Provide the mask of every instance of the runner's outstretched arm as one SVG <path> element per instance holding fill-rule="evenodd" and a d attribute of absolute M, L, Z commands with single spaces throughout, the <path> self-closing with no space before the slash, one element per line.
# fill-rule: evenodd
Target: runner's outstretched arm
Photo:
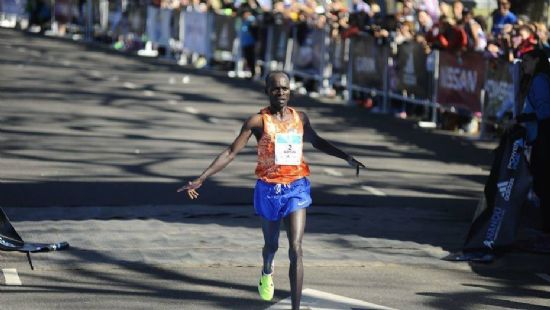
<path fill-rule="evenodd" d="M 244 123 L 239 134 L 230 146 L 218 155 L 208 168 L 204 170 L 200 176 L 193 180 L 188 182 L 188 184 L 178 189 L 177 192 L 181 192 L 186 190 L 190 199 L 196 199 L 199 195 L 196 190 L 201 187 L 202 183 L 209 177 L 222 170 L 234 159 L 239 152 L 247 143 L 252 134 L 252 131 L 259 121 L 261 122 L 261 116 L 255 115 L 246 120 Z"/>
<path fill-rule="evenodd" d="M 310 142 L 313 147 L 329 155 L 346 160 L 351 167 L 356 168 L 358 174 L 360 168 L 366 168 L 366 166 L 360 162 L 356 160 L 353 156 L 345 152 L 333 145 L 329 142 L 318 135 L 312 127 L 308 117 L 304 112 L 300 112 L 304 128 L 304 141 Z"/>

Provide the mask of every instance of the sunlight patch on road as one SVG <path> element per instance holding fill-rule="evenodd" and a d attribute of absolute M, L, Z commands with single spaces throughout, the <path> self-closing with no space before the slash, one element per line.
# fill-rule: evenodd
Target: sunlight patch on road
<path fill-rule="evenodd" d="M 136 89 L 137 87 L 137 85 L 133 83 L 129 82 L 124 82 L 123 86 L 128 89 Z"/>
<path fill-rule="evenodd" d="M 150 90 L 144 90 L 143 94 L 145 95 L 143 96 L 149 97 L 153 97 L 155 94 L 155 92 Z"/>
<path fill-rule="evenodd" d="M 196 108 L 189 106 L 188 106 L 184 108 L 184 111 L 190 114 L 198 114 L 199 112 Z"/>
<path fill-rule="evenodd" d="M 366 185 L 360 187 L 362 188 L 362 189 L 369 192 L 370 193 L 376 196 L 385 196 L 387 195 L 383 192 L 375 188 L 370 186 L 364 186 Z"/>
<path fill-rule="evenodd" d="M 343 172 L 342 174 L 341 172 L 331 168 L 326 168 L 322 170 L 327 174 L 327 175 L 332 176 L 340 177 L 343 176 Z"/>

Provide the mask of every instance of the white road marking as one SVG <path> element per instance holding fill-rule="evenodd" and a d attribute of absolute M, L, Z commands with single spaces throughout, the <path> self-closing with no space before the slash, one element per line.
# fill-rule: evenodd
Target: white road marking
<path fill-rule="evenodd" d="M 124 82 L 123 86 L 128 89 L 136 89 L 137 87 L 137 85 L 133 83 L 129 82 Z"/>
<path fill-rule="evenodd" d="M 418 125 L 419 127 L 424 128 L 436 128 L 437 126 L 438 125 L 434 122 L 420 121 L 419 120 Z"/>
<path fill-rule="evenodd" d="M 374 195 L 379 196 L 385 196 L 387 195 L 383 192 L 373 187 L 369 186 L 361 186 L 362 189 L 367 191 Z"/>
<path fill-rule="evenodd" d="M 302 293 L 301 305 L 300 309 L 317 310 L 329 310 L 362 309 L 369 309 L 392 310 L 394 309 L 387 307 L 359 300 L 333 294 L 311 289 L 304 289 Z M 289 297 L 266 309 L 267 310 L 275 310 L 290 309 L 291 305 L 291 299 Z"/>
<path fill-rule="evenodd" d="M 185 107 L 184 109 L 187 113 L 194 114 L 198 114 L 199 112 L 196 108 L 188 106 L 189 107 Z"/>
<path fill-rule="evenodd" d="M 331 168 L 326 168 L 322 170 L 327 174 L 331 176 L 335 176 L 339 177 L 344 175 L 341 172 Z"/>
<path fill-rule="evenodd" d="M 31 55 L 35 57 L 39 57 L 42 56 L 42 53 L 39 51 L 31 50 L 30 52 L 30 56 Z"/>
<path fill-rule="evenodd" d="M 182 83 L 184 84 L 188 84 L 190 81 L 190 77 L 188 76 L 184 76 L 182 79 Z"/>
<path fill-rule="evenodd" d="M 151 97 L 155 95 L 155 92 L 150 90 L 144 90 L 143 94 L 145 95 L 143 96 Z"/>
<path fill-rule="evenodd" d="M 96 70 L 92 70 L 91 72 L 90 70 L 90 74 L 94 77 L 96 78 L 100 78 L 102 77 L 102 73 L 100 71 Z"/>
<path fill-rule="evenodd" d="M 550 275 L 542 273 L 537 273 L 537 277 L 538 276 L 543 279 L 547 281 L 548 282 L 550 282 Z"/>
<path fill-rule="evenodd" d="M 2 270 L 5 280 L 5 285 L 10 286 L 19 286 L 23 285 L 19 277 L 16 269 L 12 268 L 7 268 Z"/>

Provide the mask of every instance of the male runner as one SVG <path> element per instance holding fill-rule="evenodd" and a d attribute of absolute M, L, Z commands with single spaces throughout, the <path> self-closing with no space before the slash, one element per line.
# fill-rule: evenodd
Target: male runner
<path fill-rule="evenodd" d="M 231 145 L 219 155 L 201 175 L 178 190 L 180 192 L 185 190 L 192 200 L 199 197 L 197 190 L 207 178 L 226 167 L 247 143 L 253 134 L 258 142 L 258 163 L 256 169 L 257 181 L 254 193 L 254 205 L 256 213 L 261 217 L 264 241 L 263 254 L 263 268 L 258 287 L 261 298 L 268 301 L 273 298 L 274 288 L 272 277 L 274 256 L 277 251 L 281 219 L 285 225 L 289 242 L 289 255 L 290 263 L 289 274 L 291 290 L 292 310 L 298 310 L 300 306 L 303 278 L 302 249 L 302 240 L 306 219 L 305 208 L 311 204 L 309 176 L 309 168 L 302 156 L 303 140 L 309 142 L 317 149 L 325 153 L 345 160 L 358 171 L 365 166 L 351 156 L 331 144 L 319 136 L 311 126 L 309 119 L 306 114 L 287 106 L 290 96 L 289 76 L 282 71 L 272 71 L 266 78 L 266 86 L 265 90 L 271 104 L 245 121 L 239 134 Z"/>

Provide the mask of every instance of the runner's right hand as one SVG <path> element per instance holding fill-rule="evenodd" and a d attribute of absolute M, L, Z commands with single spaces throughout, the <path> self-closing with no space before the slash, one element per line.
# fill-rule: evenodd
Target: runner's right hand
<path fill-rule="evenodd" d="M 202 186 L 202 180 L 198 179 L 194 179 L 196 180 L 190 181 L 189 180 L 188 184 L 178 189 L 177 192 L 187 191 L 187 193 L 190 199 L 194 199 L 198 198 L 199 194 L 196 190 Z"/>

